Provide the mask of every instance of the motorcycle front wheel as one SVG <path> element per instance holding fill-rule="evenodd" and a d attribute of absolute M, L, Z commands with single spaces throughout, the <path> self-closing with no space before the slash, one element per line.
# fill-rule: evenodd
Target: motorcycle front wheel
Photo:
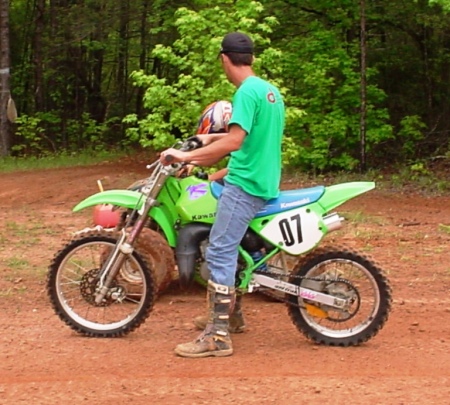
<path fill-rule="evenodd" d="M 300 297 L 289 295 L 288 300 L 288 311 L 292 321 L 299 331 L 309 339 L 319 344 L 334 346 L 356 346 L 374 337 L 387 321 L 391 308 L 392 298 L 389 283 L 382 271 L 374 262 L 365 256 L 345 248 L 326 247 L 315 250 L 300 260 L 291 276 L 290 282 L 301 287 L 310 288 L 310 285 L 322 286 L 317 291 L 347 300 L 348 306 L 340 309 L 309 301 Z M 309 284 L 307 278 L 314 280 Z"/>
<path fill-rule="evenodd" d="M 154 278 L 151 270 L 146 262 L 136 250 L 128 256 L 109 288 L 108 292 L 101 303 L 96 303 L 95 298 L 96 292 L 100 282 L 100 271 L 106 259 L 114 248 L 117 238 L 109 231 L 89 231 L 79 235 L 69 242 L 57 253 L 49 267 L 47 279 L 47 292 L 56 314 L 71 328 L 77 332 L 92 337 L 117 337 L 126 335 L 141 325 L 149 315 L 152 310 L 156 293 Z"/>

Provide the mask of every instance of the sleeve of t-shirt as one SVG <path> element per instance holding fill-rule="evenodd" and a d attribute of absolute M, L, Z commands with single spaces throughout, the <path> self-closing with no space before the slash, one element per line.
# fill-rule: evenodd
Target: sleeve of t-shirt
<path fill-rule="evenodd" d="M 228 125 L 236 124 L 240 126 L 247 134 L 251 132 L 256 115 L 257 109 L 257 103 L 253 93 L 250 89 L 240 88 L 235 94 L 232 101 L 232 115 Z"/>

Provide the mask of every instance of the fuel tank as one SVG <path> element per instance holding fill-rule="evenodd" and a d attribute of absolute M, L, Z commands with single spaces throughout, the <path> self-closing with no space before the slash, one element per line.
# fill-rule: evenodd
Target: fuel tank
<path fill-rule="evenodd" d="M 180 196 L 176 204 L 176 209 L 181 219 L 182 223 L 195 222 L 211 224 L 213 223 L 216 215 L 217 205 L 217 199 L 212 195 L 211 191 L 210 182 L 198 178 L 193 175 L 179 181 L 180 189 Z"/>

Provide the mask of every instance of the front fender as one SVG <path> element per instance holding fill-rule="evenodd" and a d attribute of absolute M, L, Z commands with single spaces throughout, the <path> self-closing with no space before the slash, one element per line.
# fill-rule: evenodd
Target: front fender
<path fill-rule="evenodd" d="M 108 204 L 121 207 L 128 209 L 139 209 L 142 207 L 144 200 L 143 196 L 140 192 L 129 190 L 109 190 L 94 194 L 77 204 L 73 209 L 74 212 L 90 207 L 103 204 Z M 149 214 L 161 228 L 170 246 L 175 247 L 177 237 L 173 225 L 174 220 L 169 214 L 164 206 L 156 206 L 151 209 L 150 214 Z"/>
<path fill-rule="evenodd" d="M 375 182 L 349 182 L 326 187 L 324 194 L 318 201 L 318 202 L 323 208 L 326 213 L 338 206 L 351 199 L 375 188 Z"/>
<path fill-rule="evenodd" d="M 101 192 L 94 194 L 82 201 L 73 208 L 73 211 L 76 212 L 89 207 L 102 204 L 109 204 L 126 208 L 132 209 L 136 208 L 140 209 L 144 200 L 142 195 L 142 194 L 138 192 L 129 190 L 109 190 L 107 191 Z"/>

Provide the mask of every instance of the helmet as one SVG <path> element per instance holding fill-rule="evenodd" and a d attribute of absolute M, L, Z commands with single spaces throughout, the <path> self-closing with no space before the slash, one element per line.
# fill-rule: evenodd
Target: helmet
<path fill-rule="evenodd" d="M 197 134 L 204 134 L 215 133 L 228 132 L 228 123 L 231 117 L 232 111 L 232 106 L 230 102 L 222 100 L 211 103 L 207 106 L 203 111 L 198 123 Z"/>

